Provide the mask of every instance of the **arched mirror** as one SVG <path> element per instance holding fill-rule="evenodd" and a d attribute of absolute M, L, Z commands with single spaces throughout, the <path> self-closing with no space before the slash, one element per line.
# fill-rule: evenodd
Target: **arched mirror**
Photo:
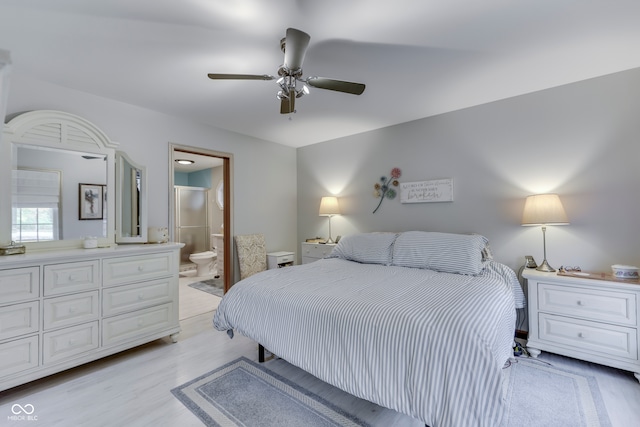
<path fill-rule="evenodd" d="M 11 200 L 12 204 L 2 204 L 2 216 L 10 218 L 10 227 L 3 225 L 0 233 L 1 241 L 11 240 L 22 243 L 34 250 L 81 247 L 83 238 L 87 236 L 97 237 L 100 246 L 114 243 L 114 204 L 109 199 L 115 188 L 114 181 L 115 172 L 114 157 L 116 144 L 94 125 L 81 117 L 59 111 L 39 110 L 17 115 L 4 125 L 0 163 L 0 167 L 11 170 L 11 179 L 0 183 L 0 189 L 3 200 Z"/>
<path fill-rule="evenodd" d="M 81 247 L 86 236 L 97 237 L 99 246 L 107 246 L 115 243 L 146 243 L 147 224 L 146 171 L 144 167 L 134 162 L 123 152 L 118 152 L 116 173 L 116 144 L 94 125 L 83 118 L 68 113 L 51 110 L 38 110 L 17 115 L 4 125 L 0 149 L 0 170 L 3 178 L 0 182 L 0 197 L 4 200 L 12 200 L 11 204 L 3 203 L 0 207 L 0 243 L 6 244 L 12 241 L 24 244 L 28 250 L 46 250 Z"/>
<path fill-rule="evenodd" d="M 147 205 L 146 188 L 147 184 L 146 171 L 145 167 L 136 163 L 132 160 L 124 152 L 116 151 L 116 236 L 115 238 L 117 243 L 145 243 L 147 240 Z"/>

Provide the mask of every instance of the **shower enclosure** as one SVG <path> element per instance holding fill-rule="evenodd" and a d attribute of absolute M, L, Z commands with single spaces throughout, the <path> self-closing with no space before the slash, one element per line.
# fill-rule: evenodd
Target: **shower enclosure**
<path fill-rule="evenodd" d="M 208 206 L 209 188 L 182 186 L 174 186 L 175 192 L 175 225 L 174 235 L 177 241 L 185 244 L 180 253 L 180 264 L 190 264 L 189 254 L 207 251 L 211 250 L 210 236 L 211 236 L 209 223 Z"/>

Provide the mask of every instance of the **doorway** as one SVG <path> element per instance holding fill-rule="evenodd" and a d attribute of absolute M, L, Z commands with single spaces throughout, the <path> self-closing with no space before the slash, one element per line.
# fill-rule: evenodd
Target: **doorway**
<path fill-rule="evenodd" d="M 197 279 L 192 278 L 189 282 L 208 282 L 222 288 L 220 293 L 226 293 L 232 283 L 233 263 L 231 248 L 231 238 L 233 234 L 232 213 L 232 172 L 233 158 L 232 154 L 193 147 L 170 144 L 169 186 L 170 204 L 170 233 L 172 241 L 185 243 L 180 255 L 180 281 L 181 293 L 183 286 L 183 278 L 195 276 L 196 270 L 195 257 L 189 257 L 193 253 L 211 251 L 216 254 L 211 263 L 207 262 L 206 267 L 201 266 Z M 202 313 L 182 313 L 187 306 L 189 312 L 200 310 L 190 304 L 183 305 L 181 300 L 180 319 Z M 194 298 L 209 308 L 209 295 L 201 294 L 202 298 Z"/>

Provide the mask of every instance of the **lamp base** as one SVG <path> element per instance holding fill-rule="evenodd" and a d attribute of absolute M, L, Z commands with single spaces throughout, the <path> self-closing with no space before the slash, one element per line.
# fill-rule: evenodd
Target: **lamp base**
<path fill-rule="evenodd" d="M 541 265 L 536 268 L 536 270 L 544 272 L 553 272 L 557 271 L 550 266 L 545 258 L 541 264 Z"/>
<path fill-rule="evenodd" d="M 328 244 L 333 244 L 334 242 L 331 238 L 330 236 L 328 239 L 326 239 L 325 243 Z"/>

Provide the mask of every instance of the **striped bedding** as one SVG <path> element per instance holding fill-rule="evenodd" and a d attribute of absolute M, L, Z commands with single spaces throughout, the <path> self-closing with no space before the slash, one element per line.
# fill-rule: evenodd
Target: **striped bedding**
<path fill-rule="evenodd" d="M 475 276 L 436 272 L 431 270 L 374 264 L 362 264 L 342 259 L 332 258 L 292 267 L 268 270 L 245 279 L 233 286 L 221 301 L 213 321 L 216 329 L 240 333 L 260 343 L 277 355 L 328 383 L 356 396 L 409 415 L 432 427 L 479 426 L 495 427 L 500 424 L 503 411 L 502 367 L 512 353 L 516 306 L 521 306 L 522 293 L 513 270 L 491 260 L 480 274 Z"/>

